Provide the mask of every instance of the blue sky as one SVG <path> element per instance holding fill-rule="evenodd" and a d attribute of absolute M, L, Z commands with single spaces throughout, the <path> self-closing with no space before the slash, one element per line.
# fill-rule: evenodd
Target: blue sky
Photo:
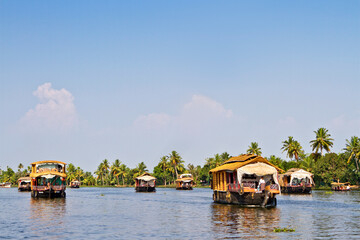
<path fill-rule="evenodd" d="M 25 165 L 37 160 L 54 159 L 73 163 L 93 172 L 105 157 L 111 162 L 118 158 L 131 168 L 143 160 L 151 171 L 162 156 L 174 150 L 178 151 L 186 163 L 203 164 L 206 158 L 225 151 L 233 155 L 244 153 L 252 140 L 258 142 L 265 156 L 275 155 L 285 157 L 281 152 L 282 143 L 289 135 L 299 140 L 306 152 L 310 151 L 309 141 L 315 137 L 313 131 L 320 127 L 326 127 L 335 140 L 333 151 L 340 152 L 351 135 L 360 136 L 360 112 L 359 103 L 360 73 L 360 1 L 180 1 L 0 1 L 0 168 L 16 167 L 20 161 Z"/>

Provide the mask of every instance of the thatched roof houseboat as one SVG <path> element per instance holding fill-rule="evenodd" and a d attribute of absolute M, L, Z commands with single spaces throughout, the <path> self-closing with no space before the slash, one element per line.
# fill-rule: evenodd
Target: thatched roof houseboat
<path fill-rule="evenodd" d="M 18 180 L 18 191 L 31 191 L 31 177 L 20 177 Z"/>
<path fill-rule="evenodd" d="M 313 179 L 313 174 L 309 172 L 299 168 L 292 168 L 283 174 L 279 174 L 279 182 L 281 187 L 281 191 L 285 193 L 311 193 L 312 188 L 315 186 Z"/>
<path fill-rule="evenodd" d="M 193 188 L 194 181 L 192 175 L 188 173 L 189 174 L 181 174 L 177 180 L 175 181 L 176 183 L 176 189 L 179 190 L 192 190 Z"/>
<path fill-rule="evenodd" d="M 135 188 L 136 192 L 154 192 L 156 191 L 155 186 L 156 178 L 152 176 L 148 173 L 145 173 L 135 178 Z"/>
<path fill-rule="evenodd" d="M 250 154 L 245 154 L 236 157 L 232 157 L 222 165 L 210 170 L 210 174 L 212 174 L 212 182 L 211 186 L 213 190 L 213 200 L 218 203 L 224 203 L 237 204 L 245 206 L 260 206 L 265 207 L 276 206 L 277 202 L 276 201 L 275 195 L 280 193 L 280 187 L 278 181 L 278 171 L 284 171 L 271 163 L 263 157 Z"/>

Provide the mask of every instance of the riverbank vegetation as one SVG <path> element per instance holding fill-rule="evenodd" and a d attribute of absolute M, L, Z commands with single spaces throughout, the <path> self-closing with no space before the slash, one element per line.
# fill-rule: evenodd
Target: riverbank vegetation
<path fill-rule="evenodd" d="M 310 153 L 305 153 L 300 143 L 292 136 L 288 136 L 282 143 L 281 149 L 286 155 L 288 160 L 272 155 L 266 158 L 272 163 L 285 171 L 291 168 L 302 168 L 314 174 L 314 180 L 317 187 L 329 187 L 331 182 L 335 181 L 346 182 L 358 185 L 360 178 L 359 168 L 360 154 L 360 138 L 355 136 L 345 140 L 346 144 L 340 153 L 330 152 L 334 141 L 326 128 L 320 128 L 315 132 L 315 139 L 309 142 L 312 152 Z M 71 163 L 67 165 L 67 181 L 77 180 L 81 181 L 82 185 L 91 186 L 132 186 L 134 183 L 134 178 L 149 170 L 144 162 L 138 163 L 135 168 L 130 168 L 123 163 L 118 158 L 114 162 L 104 159 L 98 166 L 94 172 L 85 172 L 82 168 Z M 230 154 L 226 152 L 214 154 L 214 156 L 205 159 L 203 166 L 199 165 L 194 165 L 190 163 L 186 165 L 180 154 L 176 151 L 173 151 L 167 155 L 160 157 L 158 163 L 154 168 L 151 174 L 157 178 L 157 185 L 172 186 L 180 174 L 185 173 L 191 173 L 194 178 L 194 182 L 199 186 L 204 186 L 209 185 L 210 179 L 209 170 L 220 165 L 230 158 Z M 30 171 L 30 166 L 25 168 L 20 162 L 16 171 L 7 166 L 6 169 L 0 170 L 0 182 L 10 182 L 15 184 L 18 178 L 29 175 Z M 261 148 L 257 142 L 251 142 L 246 153 L 261 155 Z"/>

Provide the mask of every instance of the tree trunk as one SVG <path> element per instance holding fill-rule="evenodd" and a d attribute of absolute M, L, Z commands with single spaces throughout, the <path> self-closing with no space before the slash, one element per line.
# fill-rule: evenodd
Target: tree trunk
<path fill-rule="evenodd" d="M 123 186 L 125 185 L 124 182 L 124 176 L 122 176 Z"/>

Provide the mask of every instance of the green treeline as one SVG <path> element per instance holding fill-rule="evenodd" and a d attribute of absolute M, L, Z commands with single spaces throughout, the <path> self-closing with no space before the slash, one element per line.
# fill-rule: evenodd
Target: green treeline
<path fill-rule="evenodd" d="M 300 143 L 290 136 L 282 142 L 282 150 L 290 160 L 285 160 L 275 156 L 266 157 L 270 162 L 286 171 L 291 168 L 302 168 L 314 174 L 314 180 L 317 186 L 329 186 L 331 182 L 336 181 L 345 182 L 349 181 L 353 184 L 359 184 L 360 139 L 354 136 L 346 140 L 346 144 L 341 153 L 334 153 L 330 152 L 334 141 L 326 128 L 320 128 L 315 132 L 315 139 L 309 142 L 312 149 L 312 153 L 305 153 Z M 144 162 L 139 162 L 135 168 L 130 168 L 117 159 L 113 162 L 109 162 L 106 158 L 99 165 L 95 173 L 85 172 L 79 167 L 71 163 L 67 165 L 67 181 L 77 180 L 81 181 L 82 185 L 93 186 L 130 186 L 134 184 L 134 179 L 145 172 L 149 172 Z M 191 173 L 197 185 L 208 185 L 210 182 L 209 170 L 220 165 L 231 157 L 227 152 L 220 154 L 216 154 L 212 157 L 205 159 L 204 166 L 189 164 L 185 166 L 184 161 L 178 152 L 173 151 L 167 155 L 160 157 L 158 164 L 155 166 L 151 174 L 157 178 L 157 185 L 173 185 L 178 176 L 183 173 Z M 20 163 L 16 172 L 9 167 L 3 170 L 0 169 L 0 182 L 9 182 L 16 184 L 18 178 L 29 175 L 30 171 L 30 166 L 26 168 Z M 246 152 L 261 156 L 262 152 L 257 142 L 251 142 Z"/>

